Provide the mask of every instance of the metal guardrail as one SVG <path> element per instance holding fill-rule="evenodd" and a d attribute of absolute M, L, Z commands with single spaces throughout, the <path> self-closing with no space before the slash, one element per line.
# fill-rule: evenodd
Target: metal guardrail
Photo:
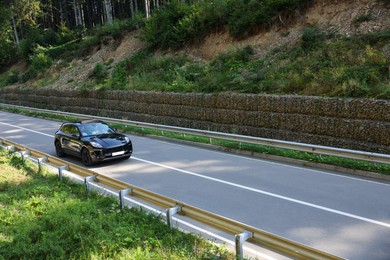
<path fill-rule="evenodd" d="M 360 151 L 331 147 L 308 144 L 279 140 L 248 136 L 210 131 L 179 127 L 161 125 L 149 123 L 134 121 L 119 119 L 115 119 L 103 117 L 58 111 L 19 106 L 15 105 L 0 103 L 0 106 L 17 109 L 33 111 L 44 113 L 66 116 L 69 116 L 84 119 L 97 119 L 112 123 L 151 129 L 200 136 L 210 138 L 234 141 L 268 146 L 307 152 L 311 153 L 335 156 L 372 162 L 375 163 L 379 163 L 390 164 L 390 154 L 384 154 Z"/>
<path fill-rule="evenodd" d="M 192 219 L 232 234 L 235 234 L 236 250 L 237 259 L 242 259 L 243 253 L 243 242 L 248 241 L 275 252 L 282 255 L 296 259 L 344 259 L 339 257 L 275 235 L 245 224 L 186 204 L 141 188 L 109 177 L 41 152 L 7 140 L 0 137 L 0 146 L 6 147 L 9 150 L 13 150 L 20 153 L 23 159 L 27 157 L 38 162 L 39 168 L 43 163 L 58 168 L 59 179 L 62 180 L 62 170 L 66 169 L 71 172 L 84 178 L 86 185 L 92 181 L 119 191 L 119 197 L 121 201 L 125 195 L 136 197 L 167 209 L 167 222 L 170 226 L 172 215 L 178 213 Z"/>

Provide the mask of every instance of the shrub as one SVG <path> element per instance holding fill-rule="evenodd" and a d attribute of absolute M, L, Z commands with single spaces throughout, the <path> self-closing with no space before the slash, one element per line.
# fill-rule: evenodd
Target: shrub
<path fill-rule="evenodd" d="M 0 68 L 4 68 L 11 63 L 12 60 L 16 58 L 17 54 L 17 51 L 15 46 L 12 41 L 9 40 L 4 38 L 0 39 Z"/>
<path fill-rule="evenodd" d="M 290 12 L 291 13 L 300 8 L 302 8 L 311 0 L 227 0 L 227 11 L 226 9 L 227 24 L 231 35 L 238 38 L 251 34 L 255 28 L 259 26 L 262 27 L 270 25 L 272 23 L 272 19 L 279 13 L 285 12 L 286 13 Z"/>
<path fill-rule="evenodd" d="M 303 50 L 311 50 L 318 47 L 322 45 L 326 37 L 325 38 L 325 33 L 316 27 L 308 27 L 303 30 L 303 33 L 301 37 L 301 46 Z"/>
<path fill-rule="evenodd" d="M 5 84 L 7 85 L 11 85 L 17 83 L 20 79 L 19 72 L 15 71 L 12 71 L 8 72 L 6 77 Z"/>
<path fill-rule="evenodd" d="M 30 64 L 29 68 L 26 73 L 22 76 L 22 81 L 25 82 L 30 79 L 35 77 L 47 70 L 51 65 L 52 63 L 52 59 L 43 52 L 39 52 L 35 54 L 30 56 Z"/>
<path fill-rule="evenodd" d="M 372 14 L 364 14 L 359 16 L 354 19 L 353 18 L 352 25 L 353 23 L 356 27 L 357 26 L 364 22 L 373 20 L 374 18 Z"/>
<path fill-rule="evenodd" d="M 29 59 L 30 55 L 32 55 L 36 47 L 41 41 L 41 36 L 39 30 L 35 29 L 31 31 L 30 31 L 26 37 L 20 41 L 19 48 L 20 55 L 27 60 Z"/>
<path fill-rule="evenodd" d="M 44 29 L 41 38 L 41 43 L 42 45 L 48 47 L 46 46 L 57 45 L 59 42 L 60 38 L 56 32 L 51 29 Z"/>
<path fill-rule="evenodd" d="M 108 71 L 107 67 L 101 64 L 102 63 L 97 63 L 94 68 L 92 72 L 92 77 L 96 79 L 97 82 L 101 82 L 105 80 L 106 79 L 108 75 Z"/>
<path fill-rule="evenodd" d="M 178 23 L 187 13 L 189 9 L 189 5 L 176 0 L 173 0 L 165 6 L 155 11 L 153 15 L 146 21 L 144 29 L 142 31 L 142 37 L 151 47 L 155 47 L 159 46 L 163 48 L 174 47 L 178 47 L 181 43 L 175 27 Z"/>
<path fill-rule="evenodd" d="M 151 47 L 174 48 L 181 48 L 184 44 L 199 40 L 208 32 L 224 24 L 225 18 L 225 10 L 226 2 L 222 0 L 202 0 L 192 4 L 185 3 L 185 1 L 175 0 L 154 12 L 152 17 L 146 21 L 145 26 L 142 32 L 142 37 Z"/>
<path fill-rule="evenodd" d="M 116 89 L 126 89 L 129 81 L 128 77 L 132 73 L 137 70 L 141 67 L 143 67 L 145 62 L 147 62 L 150 58 L 150 52 L 147 50 L 142 50 L 127 58 L 115 65 L 113 69 L 112 75 L 109 82 L 109 88 Z"/>

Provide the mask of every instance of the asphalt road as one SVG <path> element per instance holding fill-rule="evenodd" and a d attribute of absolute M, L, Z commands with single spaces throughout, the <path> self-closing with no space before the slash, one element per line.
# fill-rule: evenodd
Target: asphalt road
<path fill-rule="evenodd" d="M 100 164 L 89 168 L 95 171 L 186 203 L 224 216 L 318 249 L 349 259 L 390 260 L 390 183 L 343 175 L 338 173 L 295 166 L 278 162 L 240 156 L 213 150 L 130 135 L 134 148 L 133 156 L 129 160 L 114 161 Z M 55 155 L 53 136 L 61 123 L 18 115 L 0 111 L 0 137 L 31 147 L 51 155 Z M 68 161 L 81 165 L 81 160 L 67 156 Z"/>

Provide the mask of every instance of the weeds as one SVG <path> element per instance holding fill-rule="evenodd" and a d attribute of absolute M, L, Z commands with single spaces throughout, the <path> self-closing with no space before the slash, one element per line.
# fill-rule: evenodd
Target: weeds
<path fill-rule="evenodd" d="M 175 229 L 171 230 L 163 223 L 159 217 L 134 208 L 121 209 L 115 199 L 110 197 L 104 197 L 92 192 L 86 196 L 85 187 L 65 179 L 59 184 L 57 176 L 46 171 L 36 174 L 36 165 L 30 163 L 24 164 L 19 157 L 14 156 L 8 157 L 7 152 L 1 148 L 0 153 L 0 161 L 3 165 L 0 169 L 0 199 L 1 203 L 0 212 L 0 254 L 2 258 L 9 259 L 18 258 L 41 259 L 85 259 L 89 258 L 104 259 L 124 258 L 129 259 L 145 258 L 168 259 L 203 259 L 211 257 L 222 259 L 233 259 L 232 254 L 228 253 L 226 249 L 214 246 L 194 235 L 182 233 Z"/>
<path fill-rule="evenodd" d="M 106 89 L 126 89 L 154 91 L 190 92 L 200 92 L 209 93 L 225 91 L 234 91 L 244 93 L 296 94 L 309 95 L 320 95 L 344 97 L 389 98 L 390 86 L 390 75 L 388 69 L 390 62 L 386 53 L 382 49 L 390 39 L 389 34 L 384 32 L 349 38 L 338 37 L 332 32 L 322 31 L 318 28 L 307 28 L 303 33 L 300 45 L 290 48 L 278 48 L 261 59 L 254 58 L 255 51 L 252 47 L 237 48 L 218 55 L 208 63 L 195 61 L 180 55 L 163 54 L 155 55 L 147 50 L 141 51 L 119 63 L 113 70 L 112 76 L 106 85 Z"/>

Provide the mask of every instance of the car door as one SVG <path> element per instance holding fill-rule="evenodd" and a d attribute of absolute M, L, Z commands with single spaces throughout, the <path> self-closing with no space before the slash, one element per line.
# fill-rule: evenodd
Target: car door
<path fill-rule="evenodd" d="M 59 139 L 61 143 L 62 149 L 66 150 L 64 151 L 68 153 L 69 153 L 73 152 L 71 150 L 71 144 L 70 139 L 71 133 L 70 126 L 68 123 L 67 125 L 63 125 L 59 133 L 60 133 L 60 137 Z"/>
<path fill-rule="evenodd" d="M 70 152 L 76 155 L 79 155 L 82 147 L 81 135 L 77 126 L 73 125 L 69 125 L 69 129 L 68 130 L 69 134 L 68 136 L 67 147 L 69 151 Z"/>

